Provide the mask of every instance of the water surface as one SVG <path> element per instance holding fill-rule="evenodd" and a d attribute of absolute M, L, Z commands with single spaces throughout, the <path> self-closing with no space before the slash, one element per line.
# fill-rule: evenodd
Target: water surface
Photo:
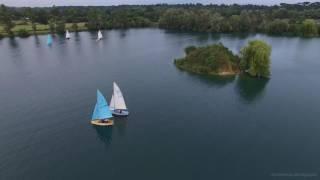
<path fill-rule="evenodd" d="M 309 39 L 281 37 L 271 37 L 263 35 L 235 35 L 168 32 L 156 29 L 105 30 L 103 41 L 95 42 L 96 33 L 82 32 L 73 35 L 70 41 L 56 35 L 52 47 L 46 46 L 46 36 L 41 36 L 0 40 L 0 179 L 100 179 L 125 180 L 130 179 L 151 180 L 176 179 L 263 180 L 280 178 L 273 176 L 279 173 L 307 173 L 319 176 L 320 166 L 320 123 L 319 119 L 320 111 L 320 70 L 320 38 Z M 224 78 L 200 76 L 178 70 L 173 64 L 173 59 L 184 56 L 183 49 L 190 45 L 203 45 L 221 42 L 236 53 L 251 39 L 263 39 L 272 46 L 272 76 L 270 80 L 257 80 L 245 76 Z M 117 82 L 122 90 L 131 114 L 127 119 L 116 119 L 114 128 L 98 128 L 91 126 L 89 122 L 95 103 L 96 88 L 100 89 L 110 100 L 113 81 Z M 279 177 L 283 179 L 292 179 L 292 177 Z"/>

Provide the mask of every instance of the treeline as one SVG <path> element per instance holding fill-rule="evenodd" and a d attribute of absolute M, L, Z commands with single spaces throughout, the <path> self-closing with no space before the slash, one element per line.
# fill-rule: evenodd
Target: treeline
<path fill-rule="evenodd" d="M 159 27 L 167 29 L 202 32 L 230 33 L 231 32 L 255 32 L 266 33 L 276 35 L 285 35 L 308 36 L 318 36 L 320 31 L 320 26 L 318 21 L 320 18 L 320 7 L 317 6 L 313 9 L 306 9 L 302 10 L 298 8 L 287 9 L 283 7 L 271 7 L 248 9 L 235 8 L 234 6 L 229 6 L 223 10 L 219 10 L 208 8 L 193 8 L 189 9 L 179 8 L 168 9 L 161 17 L 159 21 Z"/>
<path fill-rule="evenodd" d="M 284 4 L 272 6 L 244 5 L 211 5 L 193 4 L 171 5 L 164 4 L 154 5 L 111 6 L 99 7 L 58 7 L 54 6 L 49 8 L 30 8 L 26 7 L 22 8 L 7 7 L 1 4 L 0 11 L 0 23 L 4 32 L 8 34 L 13 34 L 12 30 L 16 23 L 25 23 L 32 26 L 33 32 L 36 32 L 39 25 L 48 25 L 51 33 L 64 33 L 66 23 L 72 24 L 71 30 L 78 31 L 78 23 L 86 23 L 86 29 L 90 30 L 120 28 L 143 27 L 157 26 L 161 28 L 177 30 L 203 32 L 221 32 L 225 33 L 234 32 L 259 32 L 280 35 L 318 36 L 320 31 L 319 18 L 320 20 L 320 3 L 310 3 L 306 2 L 296 4 Z"/>

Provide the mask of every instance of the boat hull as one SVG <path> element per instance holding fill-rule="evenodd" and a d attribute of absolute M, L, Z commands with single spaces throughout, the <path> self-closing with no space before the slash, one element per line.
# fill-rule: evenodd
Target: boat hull
<path fill-rule="evenodd" d="M 124 117 L 129 115 L 129 111 L 127 110 L 120 110 L 122 111 L 118 110 L 111 110 L 111 111 L 114 116 L 123 117 Z"/>
<path fill-rule="evenodd" d="M 100 126 L 113 126 L 114 123 L 113 120 L 108 120 L 104 121 L 100 120 L 95 120 L 91 121 L 92 126 L 93 125 Z"/>

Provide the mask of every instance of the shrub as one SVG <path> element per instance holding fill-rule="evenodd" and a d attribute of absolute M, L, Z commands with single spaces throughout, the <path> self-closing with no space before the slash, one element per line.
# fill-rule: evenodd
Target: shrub
<path fill-rule="evenodd" d="M 196 48 L 195 46 L 189 46 L 185 48 L 185 53 L 188 54 L 193 51 L 197 49 Z"/>
<path fill-rule="evenodd" d="M 26 37 L 30 36 L 29 32 L 25 29 L 20 29 L 19 31 L 18 29 L 17 35 L 20 37 Z"/>
<path fill-rule="evenodd" d="M 56 32 L 59 34 L 64 34 L 65 32 L 65 22 L 63 21 L 58 21 L 56 25 Z"/>

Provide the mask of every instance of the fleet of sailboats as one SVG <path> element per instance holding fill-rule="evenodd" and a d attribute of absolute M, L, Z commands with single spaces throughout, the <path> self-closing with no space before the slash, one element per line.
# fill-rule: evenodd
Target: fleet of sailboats
<path fill-rule="evenodd" d="M 113 91 L 110 103 L 110 108 L 105 98 L 102 93 L 98 90 L 97 91 L 97 99 L 94 110 L 91 120 L 91 124 L 99 126 L 111 126 L 114 124 L 113 120 L 109 119 L 115 116 L 128 116 L 129 112 L 127 107 L 122 93 L 117 83 L 113 82 Z M 47 39 L 47 43 L 50 47 L 51 46 L 53 41 L 51 35 L 48 35 Z M 101 40 L 104 37 L 99 29 L 98 34 L 97 41 Z M 70 39 L 71 38 L 70 34 L 68 30 L 66 30 L 66 39 Z"/>
<path fill-rule="evenodd" d="M 53 42 L 52 36 L 50 33 L 47 37 L 47 45 L 51 46 Z M 98 32 L 96 41 L 99 41 L 103 39 L 103 35 L 101 31 L 99 30 Z M 66 30 L 65 34 L 65 38 L 68 40 L 71 39 L 71 35 L 69 31 L 70 30 Z"/>
<path fill-rule="evenodd" d="M 109 119 L 115 116 L 128 116 L 129 114 L 123 95 L 118 85 L 114 82 L 113 83 L 113 90 L 112 97 L 110 103 L 110 108 L 105 98 L 102 93 L 98 90 L 97 91 L 97 101 L 95 105 L 94 111 L 92 115 L 91 122 L 91 124 L 99 126 L 111 126 L 114 124 L 113 120 Z"/>

